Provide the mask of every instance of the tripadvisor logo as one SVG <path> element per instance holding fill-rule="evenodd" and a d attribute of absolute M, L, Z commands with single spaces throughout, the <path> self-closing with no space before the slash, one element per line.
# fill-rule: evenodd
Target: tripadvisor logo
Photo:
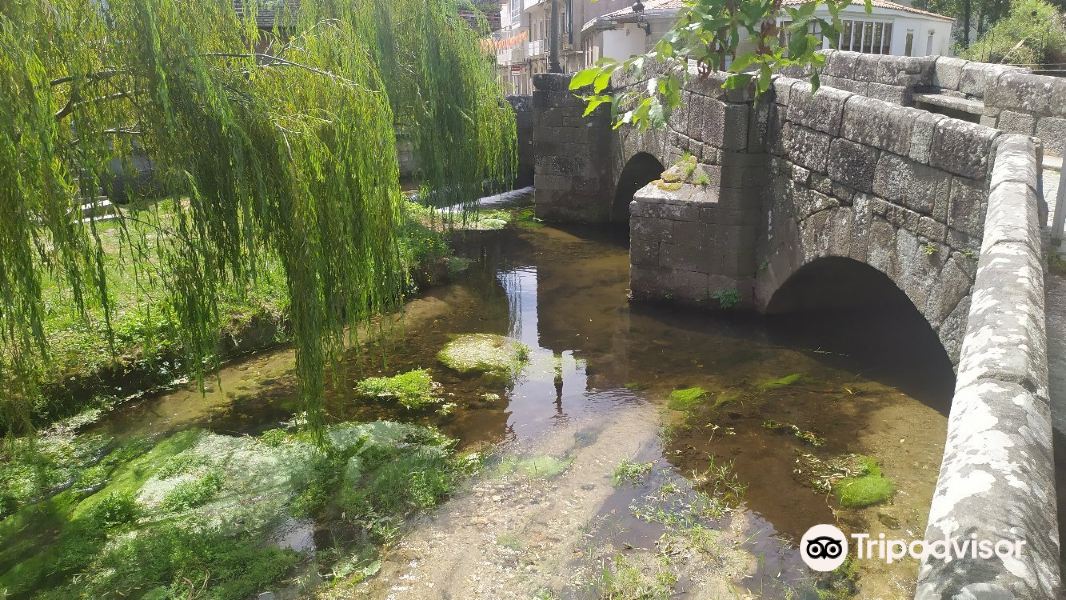
<path fill-rule="evenodd" d="M 800 546 L 801 558 L 807 566 L 816 571 L 825 572 L 831 571 L 841 566 L 847 557 L 848 549 L 848 542 L 844 533 L 834 525 L 820 524 L 812 527 L 801 537 Z"/>
<path fill-rule="evenodd" d="M 930 557 L 947 563 L 957 559 L 989 559 L 996 557 L 1005 561 L 1009 559 L 1017 560 L 1021 558 L 1026 541 L 1003 539 L 996 541 L 978 538 L 975 533 L 966 538 L 951 537 L 931 541 L 887 539 L 883 533 L 873 539 L 869 533 L 852 533 L 852 538 L 857 559 L 864 560 L 870 559 L 879 560 L 890 564 L 908 557 L 919 560 Z M 847 558 L 849 547 L 847 536 L 837 527 L 827 524 L 821 524 L 811 527 L 800 540 L 800 555 L 805 564 L 815 571 L 826 572 L 840 567 Z"/>

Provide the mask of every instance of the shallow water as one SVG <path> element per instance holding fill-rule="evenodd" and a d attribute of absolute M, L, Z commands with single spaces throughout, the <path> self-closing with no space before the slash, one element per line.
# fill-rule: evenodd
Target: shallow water
<path fill-rule="evenodd" d="M 599 509 L 600 520 L 610 526 L 590 533 L 600 543 L 622 549 L 653 546 L 662 529 L 635 517 L 631 506 L 672 478 L 686 477 L 700 485 L 699 475 L 711 464 L 729 463 L 747 489 L 739 509 L 750 529 L 749 550 L 761 557 L 757 574 L 740 585 L 767 598 L 773 581 L 799 581 L 809 575 L 792 546 L 812 524 L 837 522 L 844 529 L 911 539 L 921 537 L 943 447 L 947 409 L 953 386 L 952 369 L 920 320 L 884 315 L 807 315 L 767 319 L 741 315 L 714 315 L 677 308 L 630 305 L 627 299 L 628 259 L 624 236 L 598 230 L 543 229 L 472 233 L 459 245 L 477 261 L 459 282 L 432 290 L 408 304 L 403 318 L 383 323 L 384 340 L 352 352 L 343 375 L 326 402 L 331 417 L 339 420 L 394 419 L 433 423 L 466 446 L 501 444 L 514 449 L 571 423 L 610 419 L 628 405 L 664 405 L 671 390 L 698 385 L 710 391 L 711 401 L 722 393 L 736 399 L 713 411 L 706 404 L 686 415 L 664 409 L 658 413 L 672 434 L 625 459 L 654 462 L 653 475 L 641 486 L 620 488 Z M 205 396 L 194 386 L 120 409 L 98 427 L 120 437 L 202 427 L 221 433 L 258 433 L 291 418 L 296 407 L 292 351 L 280 350 L 230 365 L 209 381 Z M 852 452 L 876 457 L 897 488 L 890 503 L 861 510 L 840 509 L 832 498 L 811 488 L 796 459 L 804 453 L 826 458 Z M 434 357 L 452 335 L 477 332 L 511 335 L 531 347 L 530 366 L 511 384 L 491 384 L 450 373 Z M 458 408 L 450 417 L 418 417 L 359 399 L 351 389 L 364 376 L 397 374 L 412 368 L 428 368 Z M 908 561 L 893 566 L 860 563 L 859 598 L 901 598 L 911 596 L 918 565 Z M 826 440 L 816 449 L 788 434 L 765 429 L 767 419 L 793 424 Z M 802 375 L 796 383 L 766 390 L 762 383 L 791 374 Z M 498 400 L 483 399 L 486 392 L 500 395 Z"/>

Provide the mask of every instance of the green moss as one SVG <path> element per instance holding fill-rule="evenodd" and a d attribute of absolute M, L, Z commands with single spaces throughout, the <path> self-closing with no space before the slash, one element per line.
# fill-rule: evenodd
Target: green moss
<path fill-rule="evenodd" d="M 497 469 L 499 474 L 504 475 L 515 473 L 520 473 L 530 477 L 549 479 L 558 476 L 567 470 L 572 463 L 572 459 L 568 458 L 561 459 L 548 455 L 521 458 L 509 457 L 501 462 Z"/>
<path fill-rule="evenodd" d="M 702 401 L 708 393 L 704 388 L 697 386 L 695 387 L 674 390 L 670 393 L 667 405 L 671 410 L 682 411 L 688 411 L 692 409 Z"/>
<path fill-rule="evenodd" d="M 860 508 L 881 503 L 890 499 L 894 491 L 894 485 L 892 481 L 885 477 L 875 459 L 868 457 L 859 457 L 859 463 L 861 467 L 861 474 L 840 479 L 833 485 L 833 489 L 841 506 L 848 508 Z"/>
<path fill-rule="evenodd" d="M 526 345 L 507 337 L 491 334 L 468 334 L 458 336 L 446 345 L 438 354 L 438 360 L 446 366 L 460 373 L 481 373 L 508 378 L 516 376 L 528 361 L 529 349 Z"/>
<path fill-rule="evenodd" d="M 756 385 L 757 389 L 761 391 L 768 391 L 792 385 L 802 379 L 803 375 L 800 373 L 794 373 L 775 379 L 763 380 Z"/>
<path fill-rule="evenodd" d="M 373 377 L 362 380 L 357 384 L 356 388 L 359 393 L 365 396 L 394 401 L 406 408 L 416 410 L 440 404 L 444 401 L 438 394 L 441 385 L 434 381 L 429 371 L 422 369 L 417 369 L 391 377 Z"/>

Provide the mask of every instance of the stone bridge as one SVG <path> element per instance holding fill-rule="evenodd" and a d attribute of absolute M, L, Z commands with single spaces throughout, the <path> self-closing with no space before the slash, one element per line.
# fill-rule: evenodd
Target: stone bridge
<path fill-rule="evenodd" d="M 536 213 L 543 220 L 561 222 L 629 222 L 631 249 L 631 288 L 635 298 L 717 307 L 726 297 L 763 313 L 880 304 L 873 281 L 888 281 L 902 291 L 935 333 L 958 372 L 945 452 L 926 532 L 928 542 L 946 537 L 1025 541 L 1021 561 L 925 559 L 919 577 L 918 598 L 1056 598 L 1060 591 L 1059 544 L 1044 308 L 1043 224 L 1047 222 L 1041 167 L 1045 148 L 1060 154 L 1066 135 L 1066 80 L 1033 75 L 1016 68 L 938 57 L 912 58 L 829 52 L 820 90 L 813 94 L 802 73 L 776 78 L 771 91 L 756 99 L 750 89 L 722 90 L 720 75 L 696 81 L 684 90 L 682 105 L 662 130 L 612 129 L 606 110 L 583 119 L 583 103 L 568 91 L 568 75 L 538 75 L 533 100 Z M 711 181 L 662 186 L 651 182 L 686 155 L 692 155 Z M 819 285 L 794 285 L 804 278 Z"/>

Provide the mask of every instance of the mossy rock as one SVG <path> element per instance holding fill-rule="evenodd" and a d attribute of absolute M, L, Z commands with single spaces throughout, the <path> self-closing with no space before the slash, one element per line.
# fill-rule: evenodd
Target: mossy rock
<path fill-rule="evenodd" d="M 365 396 L 395 402 L 408 409 L 417 410 L 441 404 L 444 399 L 438 395 L 441 385 L 432 379 L 430 372 L 421 368 L 389 377 L 373 377 L 362 380 L 356 386 L 357 392 Z"/>
<path fill-rule="evenodd" d="M 884 476 L 876 460 L 870 457 L 858 456 L 860 475 L 840 479 L 833 485 L 833 489 L 841 506 L 848 508 L 861 508 L 882 503 L 890 499 L 895 491 L 893 482 Z"/>
<path fill-rule="evenodd" d="M 447 344 L 438 354 L 438 360 L 452 370 L 465 374 L 480 374 L 509 378 L 516 376 L 528 361 L 530 350 L 525 344 L 503 336 L 491 334 L 465 334 L 457 337 Z"/>
<path fill-rule="evenodd" d="M 671 410 L 682 411 L 687 411 L 691 410 L 705 399 L 709 392 L 700 386 L 674 390 L 670 393 L 667 405 Z"/>

